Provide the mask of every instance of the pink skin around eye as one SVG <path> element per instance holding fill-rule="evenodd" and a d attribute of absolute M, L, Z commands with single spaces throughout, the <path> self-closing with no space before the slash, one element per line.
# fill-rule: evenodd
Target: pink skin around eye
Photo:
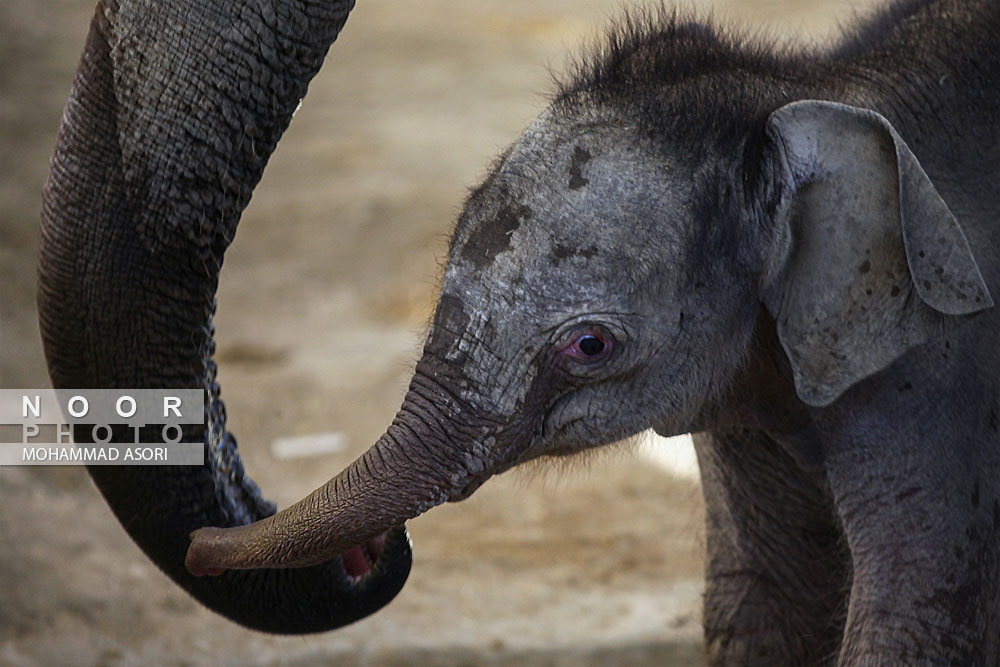
<path fill-rule="evenodd" d="M 613 337 L 601 327 L 590 327 L 575 332 L 558 348 L 559 352 L 566 355 L 575 360 L 586 363 L 596 362 L 606 358 L 613 348 Z"/>

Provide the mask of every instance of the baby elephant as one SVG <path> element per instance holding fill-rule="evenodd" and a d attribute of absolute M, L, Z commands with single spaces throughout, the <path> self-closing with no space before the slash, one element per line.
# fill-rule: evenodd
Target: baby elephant
<path fill-rule="evenodd" d="M 135 498 L 175 472 L 95 471 L 121 519 L 168 573 L 213 607 L 252 627 L 291 632 L 316 630 L 354 620 L 386 603 L 402 585 L 411 560 L 401 523 L 440 503 L 465 499 L 489 477 L 536 457 L 572 454 L 654 428 L 664 436 L 695 431 L 707 510 L 706 641 L 713 664 L 804 665 L 997 664 L 1000 659 L 1000 323 L 990 293 L 1000 275 L 1000 5 L 991 0 L 903 1 L 848 34 L 832 51 L 799 53 L 773 49 L 669 16 L 628 19 L 563 83 L 550 106 L 510 148 L 467 202 L 454 234 L 436 315 L 403 405 L 384 436 L 354 464 L 299 504 L 253 524 L 272 511 L 239 468 L 217 399 L 210 410 L 209 461 L 197 483 L 169 478 L 174 498 L 190 490 L 192 510 L 152 512 Z M 150 3 L 106 3 L 75 90 L 47 194 L 40 307 L 56 386 L 205 385 L 216 398 L 210 321 L 217 265 L 264 162 L 346 14 L 281 23 L 300 6 L 239 17 L 268 48 L 250 49 L 246 68 L 144 70 L 164 49 L 130 60 L 130 45 L 174 40 L 199 54 L 216 14 L 208 12 L 183 33 L 168 19 L 134 21 Z M 71 157 L 82 151 L 108 163 L 105 189 L 69 187 Z M 102 193 L 111 193 L 88 232 L 68 221 Z M 148 278 L 113 290 L 117 265 Z M 198 120 L 174 136 L 166 128 L 187 112 Z M 195 77 L 187 87 L 158 77 Z M 187 530 L 196 530 L 181 569 Z M 100 144 L 101 129 L 119 140 Z M 279 26 L 254 32 L 258 20 Z"/>
<path fill-rule="evenodd" d="M 840 659 L 840 664 L 993 664 L 1000 655 L 1000 359 L 997 317 L 988 287 L 1000 278 L 1000 10 L 994 2 L 901 3 L 820 56 L 775 52 L 670 19 L 633 20 L 615 30 L 607 47 L 582 65 L 469 199 L 457 225 L 435 319 L 402 409 L 387 433 L 365 456 L 309 499 L 261 524 L 228 531 L 198 531 L 187 560 L 194 569 L 290 566 L 321 561 L 443 501 L 464 499 L 490 476 L 535 457 L 568 454 L 614 441 L 654 426 L 663 436 L 695 431 L 707 507 L 708 568 L 704 620 L 709 651 L 715 664 L 801 665 Z"/>

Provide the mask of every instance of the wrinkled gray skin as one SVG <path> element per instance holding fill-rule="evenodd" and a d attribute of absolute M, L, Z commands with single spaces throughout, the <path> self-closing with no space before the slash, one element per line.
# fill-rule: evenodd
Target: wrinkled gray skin
<path fill-rule="evenodd" d="M 271 152 L 352 7 L 354 1 L 102 0 L 98 7 L 64 115 L 44 195 L 38 298 L 41 330 L 52 382 L 56 388 L 204 388 L 209 396 L 205 427 L 187 435 L 206 442 L 205 467 L 91 467 L 90 473 L 124 527 L 153 561 L 196 599 L 237 622 L 256 629 L 285 633 L 317 632 L 350 623 L 382 607 L 401 589 L 411 566 L 409 543 L 403 528 L 313 568 L 231 572 L 219 577 L 194 577 L 183 565 L 191 531 L 205 525 L 226 526 L 250 523 L 276 511 L 244 473 L 233 436 L 227 431 L 212 359 L 214 296 L 223 253 Z M 367 556 L 380 556 L 372 569 Z"/>
<path fill-rule="evenodd" d="M 1000 470 L 996 293 L 1000 272 L 996 217 L 1000 202 L 1000 11 L 988 2 L 904 3 L 860 28 L 827 54 L 773 54 L 700 26 L 665 17 L 619 27 L 605 50 L 584 63 L 469 199 L 455 233 L 435 319 L 401 410 L 383 437 L 356 462 L 302 502 L 256 524 L 195 531 L 185 564 L 196 575 L 228 570 L 314 566 L 442 502 L 464 499 L 489 477 L 535 457 L 571 454 L 653 428 L 665 435 L 695 431 L 706 499 L 708 558 L 704 621 L 709 654 L 714 664 L 996 664 L 1000 656 Z M 165 383 L 174 352 L 139 346 L 150 358 L 142 371 Z M 136 232 L 154 249 L 176 230 L 156 219 Z M 167 292 L 165 322 L 182 296 Z"/>

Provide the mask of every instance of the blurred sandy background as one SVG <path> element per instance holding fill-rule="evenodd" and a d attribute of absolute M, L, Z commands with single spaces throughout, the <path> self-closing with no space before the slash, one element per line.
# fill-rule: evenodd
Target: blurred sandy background
<path fill-rule="evenodd" d="M 218 324 L 222 387 L 248 469 L 269 496 L 285 506 L 333 475 L 378 437 L 398 407 L 436 295 L 435 287 L 448 233 L 468 187 L 477 183 L 490 160 L 543 108 L 550 74 L 628 2 L 615 0 L 360 0 L 257 189 L 223 269 Z M 407 587 L 387 609 L 345 630 L 301 638 L 278 638 L 244 630 L 199 607 L 156 570 L 126 537 L 81 468 L 0 468 L 0 664 L 575 665 L 700 665 L 700 601 L 703 540 L 701 497 L 697 481 L 654 464 L 651 457 L 620 446 L 582 462 L 512 472 L 491 481 L 467 502 L 441 507 L 410 523 L 416 560 Z M 94 6 L 81 0 L 4 0 L 0 5 L 0 388 L 48 386 L 34 317 L 34 267 L 40 192 L 62 109 Z M 714 5 L 720 21 L 764 26 L 787 39 L 827 38 L 836 21 L 867 10 L 875 0 L 721 0 Z M 298 460 L 278 459 L 272 446 L 275 439 L 341 433 L 346 445 L 341 452 Z"/>

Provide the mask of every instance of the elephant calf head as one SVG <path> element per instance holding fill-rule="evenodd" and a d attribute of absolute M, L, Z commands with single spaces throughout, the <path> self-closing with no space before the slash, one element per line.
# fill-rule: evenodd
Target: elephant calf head
<path fill-rule="evenodd" d="M 744 361 L 763 308 L 773 317 L 803 404 L 827 405 L 850 387 L 969 314 L 993 305 L 964 235 L 910 150 L 887 119 L 872 111 L 818 100 L 792 100 L 772 89 L 745 91 L 734 100 L 705 99 L 705 83 L 641 69 L 647 64 L 624 49 L 604 64 L 583 72 L 502 156 L 484 183 L 470 195 L 454 233 L 436 314 L 406 398 L 394 422 L 372 449 L 325 486 L 287 511 L 247 527 L 195 531 L 186 565 L 197 573 L 235 568 L 294 567 L 319 562 L 443 502 L 465 499 L 487 478 L 538 456 L 569 454 L 615 441 L 653 427 L 666 435 L 711 427 L 708 405 L 723 402 L 732 379 Z M 677 27 L 677 39 L 715 41 L 715 37 Z"/>

